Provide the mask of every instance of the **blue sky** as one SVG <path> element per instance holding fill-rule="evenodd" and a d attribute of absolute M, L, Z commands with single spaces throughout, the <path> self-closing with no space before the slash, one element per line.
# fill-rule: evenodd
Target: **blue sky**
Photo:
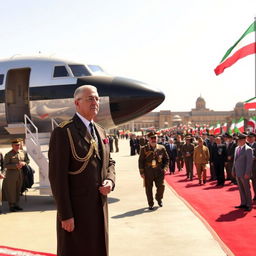
<path fill-rule="evenodd" d="M 166 95 L 166 100 L 156 110 L 186 111 L 195 107 L 195 102 L 200 93 L 206 101 L 206 107 L 215 110 L 232 110 L 237 102 L 247 100 L 255 95 L 255 56 L 247 57 L 228 69 L 220 76 L 216 77 L 213 71 L 227 50 L 242 34 L 253 21 L 256 14 L 256 0 L 185 0 L 181 1 L 167 0 L 131 0 L 127 1 L 119 0 L 74 0 L 70 1 L 64 0 L 15 0 L 2 3 L 0 20 L 1 28 L 1 37 L 0 58 L 6 58 L 16 54 L 27 55 L 34 55 L 40 51 L 43 55 L 61 57 L 88 63 L 99 64 L 110 73 L 140 80 L 162 90 Z"/>

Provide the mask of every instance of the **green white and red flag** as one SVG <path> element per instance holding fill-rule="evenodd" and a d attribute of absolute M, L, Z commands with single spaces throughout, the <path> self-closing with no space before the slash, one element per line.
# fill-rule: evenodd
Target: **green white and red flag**
<path fill-rule="evenodd" d="M 208 130 L 209 130 L 209 134 L 213 134 L 214 132 L 214 127 L 215 126 L 211 125 Z"/>
<path fill-rule="evenodd" d="M 232 120 L 232 123 L 230 127 L 228 132 L 230 133 L 228 134 L 233 134 L 235 131 L 235 120 Z"/>
<path fill-rule="evenodd" d="M 222 128 L 222 133 L 226 133 L 227 131 L 227 123 L 224 123 L 221 128 Z"/>
<path fill-rule="evenodd" d="M 252 98 L 248 100 L 244 103 L 244 108 L 247 109 L 256 109 L 256 97 Z"/>
<path fill-rule="evenodd" d="M 235 63 L 240 59 L 252 54 L 255 54 L 256 52 L 255 31 L 256 33 L 256 23 L 255 20 L 233 46 L 229 48 L 227 52 L 225 54 L 220 63 L 214 70 L 215 74 L 218 75 L 224 72 L 225 69 L 231 66 Z"/>
<path fill-rule="evenodd" d="M 250 118 L 247 122 L 247 126 L 250 127 L 251 127 L 251 129 L 254 133 L 256 126 L 256 116 L 254 116 Z"/>
<path fill-rule="evenodd" d="M 217 135 L 221 133 L 221 126 L 219 121 L 214 128 L 214 135 Z"/>
<path fill-rule="evenodd" d="M 242 116 L 238 121 L 235 126 L 235 132 L 239 133 L 243 133 L 244 131 L 244 119 Z"/>

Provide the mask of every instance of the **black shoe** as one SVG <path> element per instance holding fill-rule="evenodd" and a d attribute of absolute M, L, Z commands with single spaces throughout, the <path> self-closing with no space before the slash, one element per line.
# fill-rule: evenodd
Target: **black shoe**
<path fill-rule="evenodd" d="M 203 180 L 203 184 L 206 184 L 206 180 Z"/>
<path fill-rule="evenodd" d="M 14 206 L 14 208 L 18 211 L 22 211 L 24 209 L 18 206 Z"/>
<path fill-rule="evenodd" d="M 14 208 L 16 207 L 11 207 L 9 208 L 10 212 L 16 212 L 18 211 Z"/>
<path fill-rule="evenodd" d="M 159 207 L 163 207 L 163 205 L 162 200 L 159 200 L 158 203 Z"/>
<path fill-rule="evenodd" d="M 148 208 L 149 210 L 153 210 L 155 208 L 153 206 L 149 206 Z"/>
<path fill-rule="evenodd" d="M 239 209 L 240 209 L 248 207 L 245 205 L 240 205 L 238 206 L 233 207 Z"/>
<path fill-rule="evenodd" d="M 246 206 L 244 209 L 244 211 L 251 211 L 253 209 L 250 207 Z"/>

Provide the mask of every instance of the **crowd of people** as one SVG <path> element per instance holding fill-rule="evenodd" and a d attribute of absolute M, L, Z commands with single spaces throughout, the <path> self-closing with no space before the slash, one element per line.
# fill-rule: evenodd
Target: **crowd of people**
<path fill-rule="evenodd" d="M 246 211 L 250 211 L 252 207 L 252 200 L 256 201 L 256 141 L 255 143 L 256 134 L 252 132 L 231 134 L 227 133 L 218 135 L 209 134 L 205 133 L 201 135 L 192 136 L 190 133 L 185 135 L 180 133 L 172 134 L 166 134 L 159 136 L 154 132 L 153 137 L 156 138 L 156 143 L 164 147 L 169 159 L 164 162 L 168 162 L 168 168 L 166 168 L 161 159 L 159 167 L 159 176 L 164 169 L 165 174 L 174 174 L 175 170 L 181 171 L 185 168 L 187 181 L 191 181 L 195 178 L 194 171 L 195 166 L 199 185 L 202 185 L 209 181 L 216 181 L 216 187 L 221 189 L 229 180 L 231 184 L 238 185 L 241 203 L 235 208 L 241 208 Z M 130 141 L 131 155 L 140 154 L 139 163 L 140 174 L 144 177 L 148 159 L 145 156 L 145 152 L 149 151 L 148 144 L 151 149 L 152 157 L 155 150 L 152 142 L 152 133 L 149 133 L 149 136 L 131 136 Z M 148 199 L 149 209 L 152 209 L 152 196 L 150 191 L 150 197 L 148 190 L 152 191 L 152 183 L 149 189 L 146 184 L 146 192 Z M 252 182 L 254 197 L 251 196 L 250 179 Z M 210 176 L 208 180 L 206 174 L 208 168 L 210 172 Z M 151 173 L 156 170 L 150 163 Z M 149 163 L 153 160 L 150 158 Z M 162 205 L 161 201 L 158 205 Z M 158 187 L 157 183 L 154 184 Z"/>

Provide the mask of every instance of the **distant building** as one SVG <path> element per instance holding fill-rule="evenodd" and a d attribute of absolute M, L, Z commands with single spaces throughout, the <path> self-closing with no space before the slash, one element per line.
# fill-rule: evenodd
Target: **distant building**
<path fill-rule="evenodd" d="M 176 126 L 181 124 L 186 125 L 190 124 L 192 126 L 197 124 L 201 125 L 206 124 L 210 125 L 214 125 L 218 122 L 223 123 L 227 122 L 229 126 L 233 119 L 237 121 L 240 117 L 244 117 L 246 123 L 250 116 L 256 115 L 256 111 L 249 111 L 244 109 L 243 102 L 238 102 L 235 106 L 233 110 L 229 111 L 216 111 L 206 108 L 206 102 L 201 96 L 196 99 L 196 107 L 187 112 L 173 112 L 170 110 L 162 110 L 158 112 L 151 112 L 147 114 L 128 123 L 126 123 L 118 127 L 117 129 L 123 129 L 133 131 L 138 131 L 143 128 L 150 128 L 161 129 Z"/>

